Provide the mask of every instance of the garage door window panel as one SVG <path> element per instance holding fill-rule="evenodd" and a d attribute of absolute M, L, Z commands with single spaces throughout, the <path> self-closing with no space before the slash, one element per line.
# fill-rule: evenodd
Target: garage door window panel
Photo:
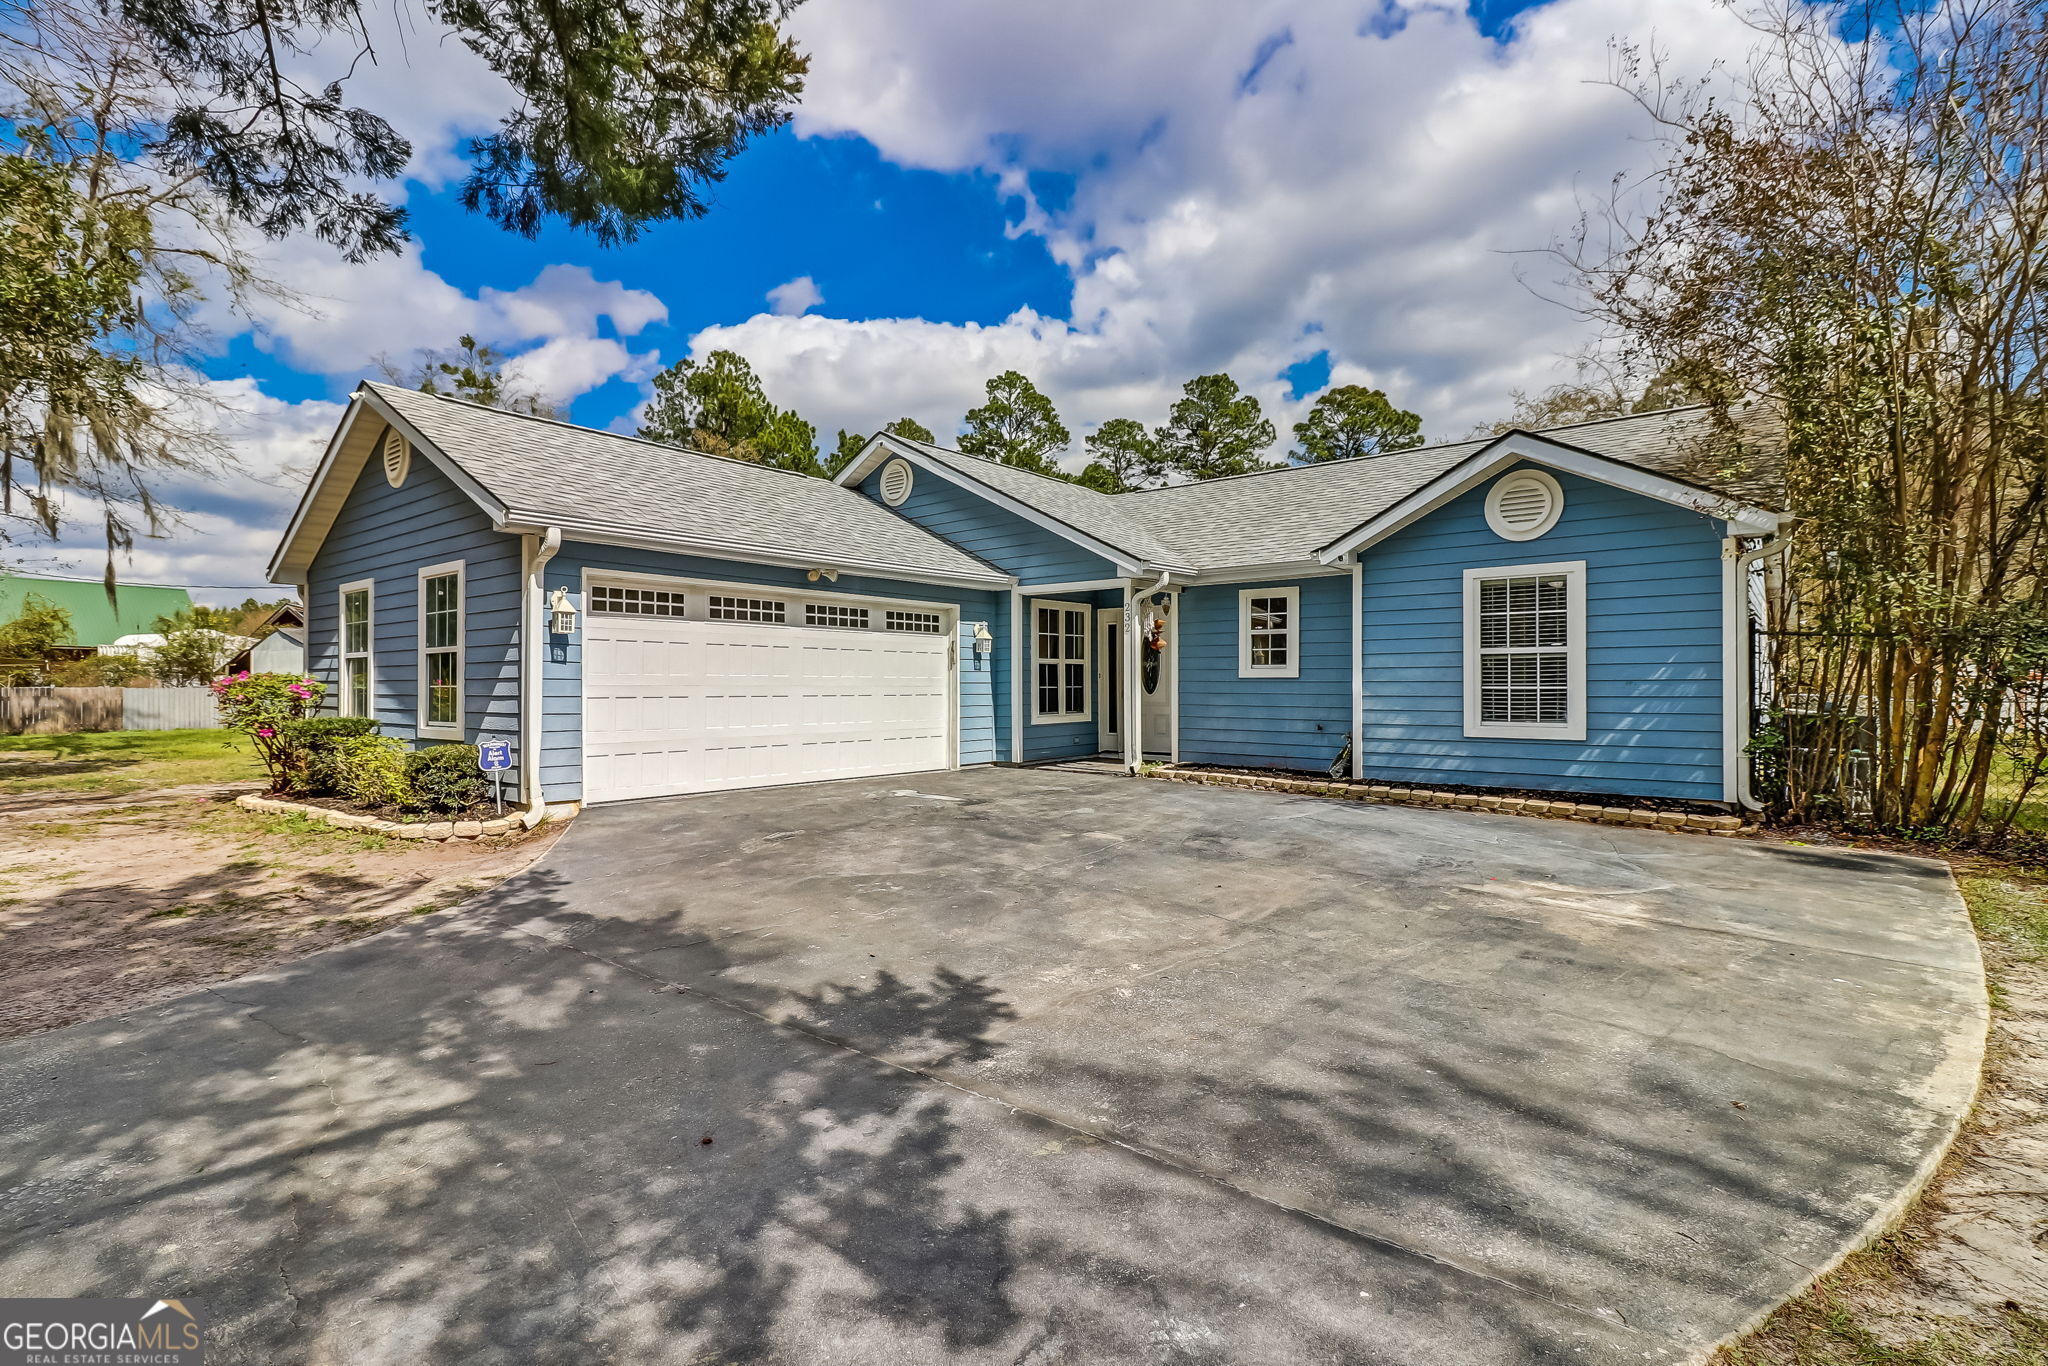
<path fill-rule="evenodd" d="M 781 625 L 786 623 L 786 604 L 778 600 L 715 594 L 708 599 L 708 615 L 711 620 Z"/>

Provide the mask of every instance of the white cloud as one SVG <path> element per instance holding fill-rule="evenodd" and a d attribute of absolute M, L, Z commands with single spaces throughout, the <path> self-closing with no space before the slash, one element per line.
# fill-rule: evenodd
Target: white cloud
<path fill-rule="evenodd" d="M 379 356 L 402 365 L 415 351 L 448 349 L 464 334 L 501 349 L 556 348 L 546 358 L 517 358 L 530 374 L 548 377 L 551 396 L 564 401 L 615 376 L 636 377 L 653 358 L 599 335 L 604 320 L 617 335 L 631 337 L 667 317 L 666 306 L 652 293 L 597 279 L 587 267 L 557 264 L 546 267 L 531 283 L 512 291 L 486 287 L 472 297 L 425 267 L 416 242 L 397 255 L 353 265 L 322 244 L 296 237 L 267 251 L 273 272 L 300 294 L 301 307 L 260 300 L 254 307 L 257 345 L 298 369 L 343 377 L 374 373 Z M 217 308 L 206 318 L 216 332 L 230 333 L 246 326 Z M 599 357 L 610 360 L 609 370 L 594 366 Z M 577 364 L 562 363 L 572 353 Z"/>
<path fill-rule="evenodd" d="M 345 405 L 320 399 L 291 403 L 263 394 L 252 379 L 209 381 L 208 386 L 221 405 L 217 426 L 232 456 L 234 467 L 216 475 L 195 473 L 155 480 L 151 491 L 177 516 L 162 539 L 138 538 L 133 552 L 116 557 L 117 572 L 125 581 L 224 586 L 193 593 L 199 601 L 238 601 L 254 592 L 261 596 L 265 566 Z M 106 550 L 93 513 L 81 507 L 76 524 L 54 545 L 11 547 L 6 557 L 24 570 L 99 575 L 106 564 Z"/>
<path fill-rule="evenodd" d="M 994 327 L 766 314 L 694 337 L 693 351 L 726 345 L 749 355 L 778 402 L 793 403 L 822 426 L 868 427 L 904 411 L 941 427 L 978 399 L 981 381 L 1004 363 L 1025 370 L 1053 395 L 1077 432 L 1109 415 L 1158 420 L 1186 377 L 1220 367 L 1284 408 L 1277 370 L 1327 347 L 1341 379 L 1371 381 L 1422 413 L 1432 434 L 1458 435 L 1504 408 L 1511 387 L 1541 388 L 1570 374 L 1559 361 L 1587 339 L 1583 322 L 1522 284 L 1518 271 L 1547 286 L 1553 271 L 1533 255 L 1572 227 L 1581 194 L 1599 196 L 1615 173 L 1641 169 L 1655 157 L 1634 104 L 1607 84 L 1610 38 L 1654 39 L 1691 72 L 1745 51 L 1754 34 L 1716 0 L 1664 0 L 1651 23 L 1632 0 L 1559 0 L 1525 14 L 1507 43 L 1481 35 L 1463 6 L 1437 2 L 1370 10 L 1318 0 L 1136 0 L 1107 12 L 1093 0 L 1050 0 L 1023 8 L 986 0 L 839 0 L 798 10 L 795 24 L 813 63 L 796 128 L 812 136 L 860 135 L 906 166 L 991 172 L 1020 209 L 1015 231 L 1038 234 L 1075 278 L 1069 322 L 1022 314 Z M 1029 171 L 1072 176 L 1071 198 L 1031 196 Z"/>
<path fill-rule="evenodd" d="M 774 314 L 784 316 L 800 316 L 822 303 L 824 297 L 812 277 L 806 274 L 768 290 L 766 296 Z"/>

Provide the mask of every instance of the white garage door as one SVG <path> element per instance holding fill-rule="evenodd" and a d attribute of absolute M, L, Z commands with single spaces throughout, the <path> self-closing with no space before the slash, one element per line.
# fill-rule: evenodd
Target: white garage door
<path fill-rule="evenodd" d="M 587 800 L 602 801 L 943 769 L 951 766 L 952 694 L 951 638 L 946 614 L 938 610 L 823 596 L 772 596 L 759 589 L 591 585 L 584 631 L 584 781 Z"/>

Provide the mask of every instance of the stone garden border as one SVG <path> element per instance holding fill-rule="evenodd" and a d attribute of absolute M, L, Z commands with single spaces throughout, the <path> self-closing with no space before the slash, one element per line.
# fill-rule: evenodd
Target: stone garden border
<path fill-rule="evenodd" d="M 1162 767 L 1142 770 L 1142 776 L 1170 781 L 1267 790 L 1340 799 L 1568 819 L 1682 833 L 1732 837 L 1756 834 L 1758 827 L 1732 815 L 1716 815 L 1469 793 L 1222 772 L 1184 770 Z"/>
<path fill-rule="evenodd" d="M 482 821 L 395 822 L 375 817 L 255 794 L 244 794 L 236 798 L 236 805 L 252 811 L 296 814 L 323 821 L 343 829 L 354 829 L 395 838 L 436 841 L 500 836 L 515 833 L 523 828 L 522 818 L 517 813 Z M 549 820 L 558 818 L 550 811 Z"/>

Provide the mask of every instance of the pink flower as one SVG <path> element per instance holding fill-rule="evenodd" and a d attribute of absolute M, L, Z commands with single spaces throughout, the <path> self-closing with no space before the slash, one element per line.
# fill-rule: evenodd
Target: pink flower
<path fill-rule="evenodd" d="M 269 727 L 259 727 L 256 732 L 257 735 L 266 738 L 272 738 L 275 734 L 274 729 Z"/>

